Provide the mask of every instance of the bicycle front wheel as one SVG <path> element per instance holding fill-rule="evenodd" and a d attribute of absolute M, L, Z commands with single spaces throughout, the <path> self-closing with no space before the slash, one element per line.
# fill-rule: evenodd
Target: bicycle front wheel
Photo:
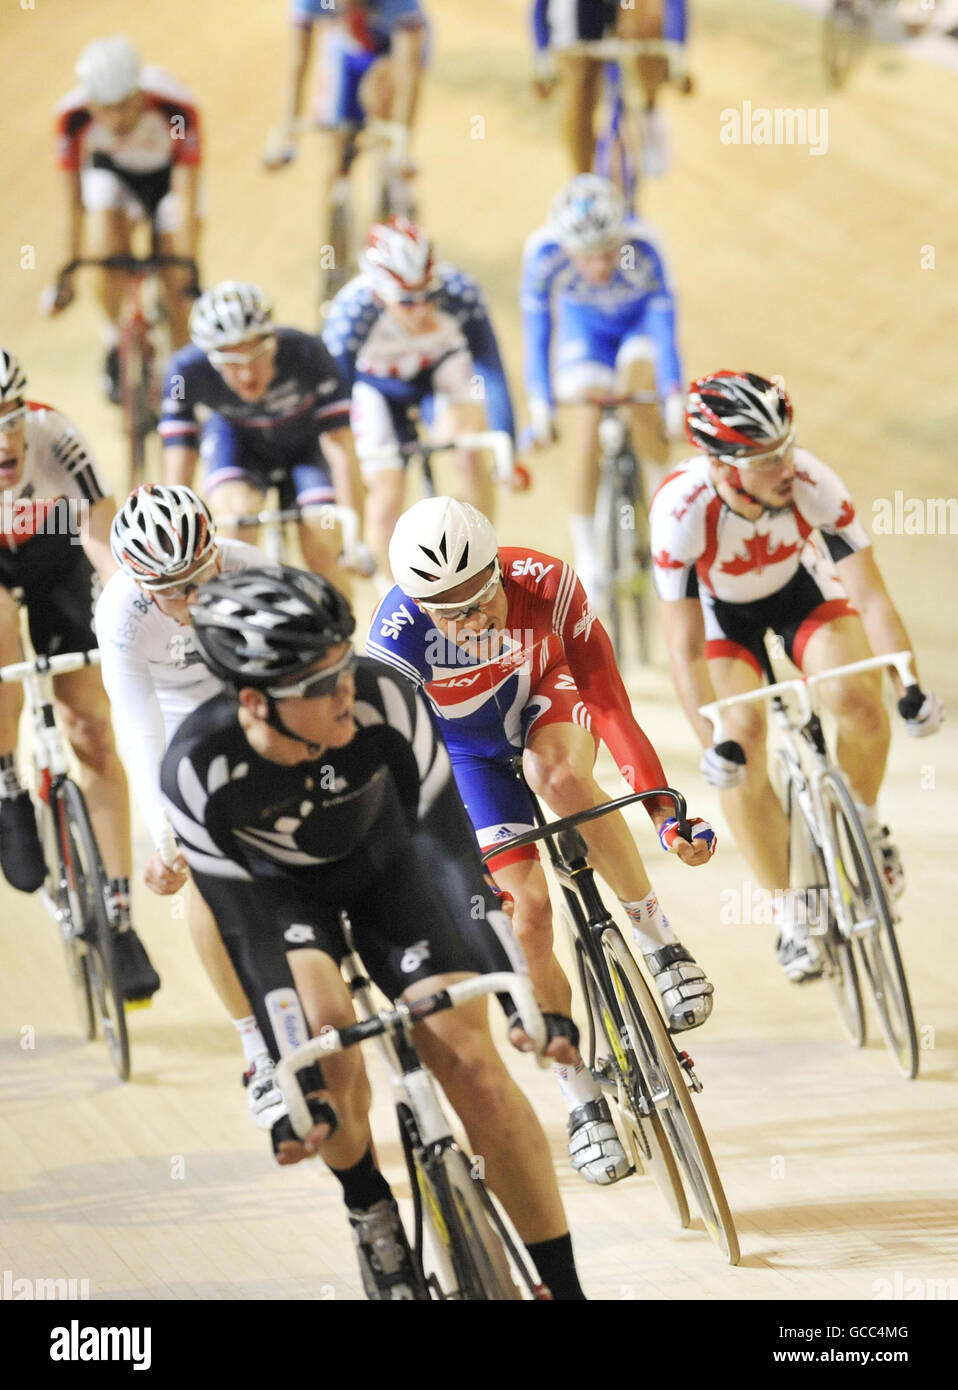
<path fill-rule="evenodd" d="M 56 795 L 51 791 L 51 805 L 41 804 L 40 820 L 47 874 L 44 893 L 47 906 L 57 923 L 63 945 L 71 988 L 83 1037 L 90 1042 L 96 1035 L 96 1014 L 94 1010 L 87 959 L 87 947 L 82 937 L 83 923 L 77 903 L 68 890 L 68 874 L 56 821 Z"/>
<path fill-rule="evenodd" d="M 902 1076 L 912 1080 L 917 1074 L 919 1060 L 916 1028 L 909 989 L 894 929 L 894 920 L 874 856 L 847 785 L 841 775 L 831 772 L 824 777 L 821 788 L 823 804 L 836 855 L 841 896 L 859 954 L 863 976 L 873 995 L 884 1039 Z"/>
<path fill-rule="evenodd" d="M 481 1179 L 474 1176 L 466 1157 L 456 1144 L 450 1143 L 435 1149 L 423 1159 L 414 1161 L 414 1171 L 420 1194 L 424 1221 L 429 1224 L 435 1249 L 439 1252 L 439 1281 L 447 1283 L 444 1299 L 466 1301 L 513 1301 L 521 1299 L 500 1237 L 489 1218 L 477 1186 Z"/>
<path fill-rule="evenodd" d="M 603 934 L 602 945 L 631 1046 L 646 1075 L 652 1079 L 652 1095 L 661 1124 L 711 1238 L 732 1266 L 739 1262 L 740 1254 L 736 1230 L 715 1162 L 689 1092 L 689 1086 L 660 1013 L 628 947 L 617 927 L 609 926 Z"/>
<path fill-rule="evenodd" d="M 120 1079 L 126 1082 L 130 1073 L 129 1044 L 122 993 L 119 985 L 113 942 L 113 929 L 107 913 L 107 880 L 85 801 L 79 787 L 67 778 L 57 790 L 55 806 L 57 829 L 68 892 L 75 921 L 82 921 L 87 951 L 86 960 L 94 1008 L 101 1025 L 113 1067 Z"/>

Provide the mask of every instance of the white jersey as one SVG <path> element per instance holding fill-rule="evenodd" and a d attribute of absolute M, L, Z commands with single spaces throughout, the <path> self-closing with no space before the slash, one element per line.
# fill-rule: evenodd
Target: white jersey
<path fill-rule="evenodd" d="M 66 417 L 51 407 L 28 401 L 25 422 L 25 451 L 23 471 L 19 483 L 3 492 L 3 507 L 0 511 L 0 546 L 14 550 L 25 541 L 56 528 L 77 537 L 84 520 L 83 509 L 109 494 L 109 489 L 101 479 L 90 446 Z M 66 499 L 71 505 L 67 517 L 61 517 L 54 505 L 58 499 Z"/>
<path fill-rule="evenodd" d="M 738 515 L 723 502 L 710 480 L 710 458 L 700 455 L 684 463 L 666 477 L 653 498 L 650 514 L 655 586 L 661 598 L 671 600 L 708 595 L 722 603 L 749 604 L 778 592 L 793 578 L 801 564 L 809 564 L 814 531 L 819 532 L 830 560 L 835 562 L 871 544 L 868 534 L 856 515 L 852 500 L 840 477 L 807 450 L 796 448 L 794 489 L 791 506 L 779 511 L 765 511 L 755 522 Z"/>
<path fill-rule="evenodd" d="M 162 613 L 127 574 L 118 570 L 107 583 L 95 607 L 94 620 L 100 652 L 103 683 L 111 700 L 119 749 L 139 807 L 156 846 L 162 842 L 165 820 L 160 789 L 160 768 L 167 745 L 183 720 L 200 705 L 222 691 L 222 684 L 203 663 L 192 626 L 184 626 Z M 226 538 L 219 542 L 223 574 L 269 564 L 268 558 L 254 546 Z"/>

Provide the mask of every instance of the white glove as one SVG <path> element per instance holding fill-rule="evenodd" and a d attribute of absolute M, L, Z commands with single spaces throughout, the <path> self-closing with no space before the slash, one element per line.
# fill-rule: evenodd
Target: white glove
<path fill-rule="evenodd" d="M 746 756 L 743 747 L 733 740 L 727 740 L 719 744 L 706 749 L 701 758 L 700 770 L 705 780 L 711 785 L 720 790 L 729 790 L 741 784 L 745 777 Z"/>
<path fill-rule="evenodd" d="M 546 400 L 539 398 L 531 398 L 528 403 L 529 426 L 534 442 L 538 445 L 549 445 L 555 441 L 554 414 L 553 409 Z"/>
<path fill-rule="evenodd" d="M 371 577 L 375 572 L 377 565 L 376 557 L 365 542 L 361 540 L 356 543 L 355 552 L 350 556 L 342 555 L 343 566 L 351 572 L 363 577 Z"/>
<path fill-rule="evenodd" d="M 899 712 L 905 721 L 907 731 L 911 736 L 920 738 L 932 735 L 938 731 L 945 718 L 944 704 L 934 692 L 923 693 L 918 686 L 910 686 L 898 705 Z"/>
<path fill-rule="evenodd" d="M 684 437 L 684 432 L 686 408 L 686 401 L 684 391 L 677 390 L 669 393 L 665 400 L 662 414 L 666 437 L 670 442 Z"/>

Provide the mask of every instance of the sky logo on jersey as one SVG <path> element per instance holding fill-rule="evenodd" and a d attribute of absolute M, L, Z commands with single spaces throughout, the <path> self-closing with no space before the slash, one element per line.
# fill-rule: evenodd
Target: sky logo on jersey
<path fill-rule="evenodd" d="M 382 636 L 393 639 L 397 638 L 402 628 L 413 623 L 415 615 L 405 604 L 401 604 L 399 609 L 382 620 L 380 630 Z"/>
<path fill-rule="evenodd" d="M 514 561 L 511 570 L 512 577 L 530 576 L 537 582 L 543 580 L 546 575 L 555 565 L 546 565 L 540 561 L 535 561 L 530 556 L 524 559 Z"/>
<path fill-rule="evenodd" d="M 573 632 L 573 639 L 584 633 L 584 640 L 588 642 L 595 619 L 595 614 L 591 608 L 588 601 L 583 602 L 581 615 L 574 627 Z"/>

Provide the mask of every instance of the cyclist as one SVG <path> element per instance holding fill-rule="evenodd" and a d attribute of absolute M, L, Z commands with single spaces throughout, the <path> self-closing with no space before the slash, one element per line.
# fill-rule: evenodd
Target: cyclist
<path fill-rule="evenodd" d="M 65 262 L 79 258 L 84 241 L 91 258 L 130 253 L 134 224 L 147 218 L 153 227 L 157 252 L 196 259 L 201 223 L 199 176 L 201 153 L 198 115 L 193 96 L 161 69 L 141 66 L 139 55 L 127 39 L 118 36 L 94 41 L 82 51 L 75 70 L 80 85 L 63 98 L 56 109 L 59 166 L 63 172 L 67 214 Z M 124 272 L 107 270 L 100 272 L 99 297 L 104 317 L 104 387 L 111 401 L 119 402 L 118 322 L 126 281 Z M 159 272 L 164 285 L 174 347 L 187 343 L 190 299 L 185 294 L 190 272 L 172 266 Z M 48 291 L 47 308 L 55 314 L 73 301 L 72 277 L 56 291 Z"/>
<path fill-rule="evenodd" d="M 514 434 L 512 405 L 499 350 L 482 289 L 471 275 L 447 263 L 436 263 L 432 241 L 417 225 L 402 218 L 372 226 L 361 260 L 361 273 L 336 295 L 323 337 L 344 379 L 352 384 L 352 422 L 367 491 L 366 535 L 380 565 L 380 592 L 389 589 L 388 542 L 403 506 L 404 480 L 401 446 L 417 438 L 412 409 L 423 406 L 438 439 L 488 427 Z M 464 498 L 489 514 L 495 501 L 488 465 L 472 452 L 457 451 L 456 462 Z"/>
<path fill-rule="evenodd" d="M 263 553 L 237 540 L 217 540 L 215 524 L 205 503 L 190 488 L 147 485 L 133 491 L 113 520 L 110 536 L 113 557 L 120 568 L 105 585 L 94 611 L 103 682 L 112 703 L 120 751 L 155 849 L 143 872 L 146 885 L 159 896 L 180 892 L 187 879 L 184 861 L 167 866 L 161 848 L 169 833 L 160 790 L 160 767 L 166 746 L 185 717 L 222 688 L 203 663 L 192 632 L 191 613 L 202 584 L 221 574 L 264 564 Z M 190 895 L 188 916 L 191 935 L 208 977 L 237 1029 L 246 1062 L 245 1082 L 251 1116 L 261 1128 L 271 1128 L 282 1100 L 274 1082 L 272 1059 L 209 911 L 198 894 Z"/>
<path fill-rule="evenodd" d="M 702 772 L 723 793 L 723 808 L 756 879 L 767 890 L 782 890 L 788 882 L 786 820 L 766 773 L 764 708 L 754 704 L 727 711 L 727 739 L 713 748 L 711 726 L 696 711 L 705 702 L 758 688 L 769 668 L 763 640 L 768 629 L 777 634 L 797 668 L 810 674 L 879 654 L 912 648 L 906 629 L 884 585 L 866 532 L 843 481 L 815 455 L 796 445 L 792 405 L 781 383 L 749 372 L 720 371 L 691 383 L 688 399 L 687 434 L 700 452 L 665 479 L 650 506 L 654 570 L 675 684 L 684 709 L 703 746 Z M 876 808 L 891 736 L 877 671 L 822 685 L 823 702 L 838 721 L 837 752 L 890 892 L 897 897 L 904 888 L 900 857 Z M 821 974 L 823 962 L 809 934 L 804 904 L 793 894 L 776 892 L 774 901 L 778 959 L 787 976 L 798 983 Z M 903 698 L 898 705 L 910 733 L 921 737 L 936 732 L 944 716 L 940 699 L 929 693 L 915 706 Z"/>
<path fill-rule="evenodd" d="M 598 595 L 607 577 L 598 574 L 593 519 L 598 477 L 598 396 L 656 390 L 665 406 L 629 406 L 629 422 L 634 442 L 643 456 L 661 465 L 668 457 L 667 435 L 674 438 L 682 427 L 682 376 L 676 338 L 675 299 L 659 242 L 649 226 L 627 212 L 620 191 L 609 181 L 588 173 L 576 177 L 554 198 L 549 223 L 530 237 L 524 250 L 521 297 L 525 343 L 525 375 L 531 433 L 539 447 L 555 440 L 555 400 L 567 406 L 573 442 L 573 490 L 570 520 L 576 570 L 590 598 Z M 555 343 L 550 360 L 555 319 Z"/>
<path fill-rule="evenodd" d="M 356 625 L 346 599 L 322 578 L 286 567 L 228 575 L 203 586 L 192 619 L 206 664 L 233 689 L 202 706 L 182 724 L 163 762 L 162 783 L 174 827 L 197 884 L 221 928 L 275 1059 L 327 1025 L 340 1028 L 355 1018 L 338 962 L 346 950 L 339 915 L 348 912 L 365 966 L 389 999 L 423 996 L 475 970 L 509 968 L 509 922 L 484 878 L 445 752 L 421 699 L 404 680 L 377 662 L 355 656 L 348 643 Z M 417 1027 L 417 1045 L 464 1123 L 474 1152 L 483 1154 L 488 1177 L 556 1298 L 581 1298 L 570 1241 L 544 1133 L 495 1049 L 483 1004 L 437 1015 Z M 324 1063 L 328 1092 L 317 1077 L 313 1130 L 302 1145 L 285 1120 L 273 1127 L 274 1150 L 283 1165 L 320 1150 L 342 1186 L 370 1299 L 408 1298 L 411 1273 L 408 1249 L 390 1189 L 374 1164 L 367 1113 L 371 1097 L 361 1058 L 355 1050 Z"/>
<path fill-rule="evenodd" d="M 282 124 L 272 135 L 263 156 L 267 169 L 277 170 L 295 159 L 305 79 L 317 24 L 323 21 L 322 52 L 314 120 L 323 134 L 323 206 L 332 209 L 339 179 L 345 184 L 349 172 L 348 137 L 371 120 L 388 121 L 405 130 L 405 139 L 393 145 L 389 159 L 389 203 L 396 211 L 413 209 L 409 181 L 416 171 L 407 154 L 415 116 L 426 53 L 427 23 L 418 0 L 292 0 L 290 15 L 292 38 Z"/>
<path fill-rule="evenodd" d="M 301 505 L 334 501 L 360 511 L 362 488 L 349 425 L 349 400 L 335 365 L 321 341 L 312 334 L 274 324 L 272 303 L 257 285 L 225 280 L 196 299 L 190 318 L 191 345 L 170 359 L 159 428 L 167 483 L 191 485 L 199 452 L 204 464 L 203 492 L 210 497 L 214 513 L 222 517 L 259 511 L 272 475 L 282 469 L 282 505 L 288 505 L 292 497 Z M 309 568 L 331 575 L 337 570 L 330 530 L 318 518 L 300 521 L 299 536 L 303 556 Z M 202 427 L 197 420 L 197 409 L 208 413 Z"/>
<path fill-rule="evenodd" d="M 605 740 L 629 786 L 639 790 L 668 785 L 657 754 L 634 718 L 610 642 L 571 566 L 529 547 L 500 547 L 492 524 L 470 505 L 440 497 L 422 500 L 400 517 L 389 550 L 397 585 L 374 614 L 366 650 L 424 689 L 448 747 L 459 789 L 483 852 L 534 825 L 531 798 L 511 766 L 518 753 L 528 785 L 562 817 L 609 799 L 592 777 L 599 735 Z M 622 815 L 612 814 L 581 828 L 595 866 L 619 897 L 662 999 L 673 1031 L 701 1025 L 711 1012 L 712 986 L 669 926 Z M 538 996 L 545 1007 L 567 1015 L 572 991 L 552 951 L 553 933 L 547 883 L 534 845 L 502 852 L 489 862 L 496 881 L 515 901 L 514 925 Z M 565 1057 L 557 1057 L 553 1067 L 568 1109 L 572 1165 L 592 1182 L 610 1183 L 629 1171 L 605 1101 L 571 1038 Z M 715 847 L 713 831 L 703 820 L 694 820 L 692 843 L 679 839 L 670 801 L 645 802 L 663 846 L 691 865 L 706 863 Z"/>
<path fill-rule="evenodd" d="M 41 656 L 96 647 L 91 611 L 99 583 L 114 571 L 109 545 L 110 522 L 115 509 L 86 441 L 60 411 L 26 400 L 27 378 L 17 358 L 6 349 L 0 352 L 0 666 L 20 660 L 19 615 L 11 590 L 22 589 L 34 645 Z M 109 880 L 108 910 L 116 931 L 116 954 L 123 993 L 128 1002 L 148 1000 L 159 987 L 160 980 L 130 922 L 129 877 L 132 862 L 126 778 L 114 747 L 108 702 L 96 668 L 90 667 L 53 677 L 56 714 L 78 761 L 79 777 Z M 28 893 L 41 888 L 46 870 L 30 795 L 20 784 L 15 755 L 23 697 L 19 684 L 0 685 L 0 867 L 11 886 Z"/>
<path fill-rule="evenodd" d="M 640 0 L 627 6 L 612 0 L 534 0 L 531 17 L 535 51 L 536 86 L 541 96 L 549 96 L 559 75 L 563 94 L 562 132 L 574 169 L 581 174 L 593 170 L 596 151 L 595 114 L 601 88 L 602 60 L 575 52 L 575 45 L 612 36 L 627 40 L 652 40 L 660 38 L 685 44 L 687 27 L 685 0 Z M 641 173 L 652 178 L 664 176 L 670 164 L 667 124 L 657 102 L 661 88 L 668 78 L 668 60 L 650 54 L 622 60 L 623 72 L 637 81 L 644 97 L 644 112 L 641 124 Z"/>

